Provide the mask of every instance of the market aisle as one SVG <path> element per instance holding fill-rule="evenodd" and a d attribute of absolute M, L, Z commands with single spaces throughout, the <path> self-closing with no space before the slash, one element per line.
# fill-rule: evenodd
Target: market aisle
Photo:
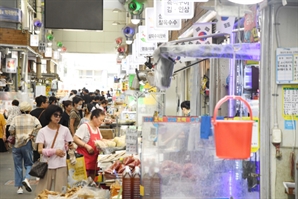
<path fill-rule="evenodd" d="M 17 189 L 14 185 L 14 168 L 12 155 L 11 150 L 8 152 L 0 153 L 0 199 L 16 199 L 20 198 L 23 199 L 34 199 L 36 183 L 35 178 L 33 178 L 30 181 L 32 189 L 33 189 L 32 192 L 27 192 L 24 188 L 24 193 L 22 194 L 18 194 L 16 193 Z"/>

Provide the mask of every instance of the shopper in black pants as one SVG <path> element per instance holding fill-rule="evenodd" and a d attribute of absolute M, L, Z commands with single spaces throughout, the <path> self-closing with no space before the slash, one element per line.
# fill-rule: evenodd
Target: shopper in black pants
<path fill-rule="evenodd" d="M 31 111 L 30 114 L 35 117 L 39 120 L 43 128 L 44 127 L 47 125 L 47 121 L 44 114 L 45 109 L 48 107 L 49 103 L 49 102 L 46 96 L 41 95 L 37 97 L 36 96 L 35 100 L 37 108 Z M 37 161 L 40 157 L 40 155 L 37 150 L 34 149 L 33 154 L 33 162 Z"/>

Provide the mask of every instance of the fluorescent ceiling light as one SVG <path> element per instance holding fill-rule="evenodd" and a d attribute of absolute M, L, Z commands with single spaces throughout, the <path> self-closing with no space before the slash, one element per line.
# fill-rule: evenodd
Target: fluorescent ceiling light
<path fill-rule="evenodd" d="M 265 0 L 228 0 L 231 2 L 238 4 L 242 4 L 246 5 L 251 4 L 255 4 L 263 2 Z"/>

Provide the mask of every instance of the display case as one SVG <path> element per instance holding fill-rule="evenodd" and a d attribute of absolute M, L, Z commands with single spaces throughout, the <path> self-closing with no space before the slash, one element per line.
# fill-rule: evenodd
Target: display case
<path fill-rule="evenodd" d="M 214 140 L 212 135 L 208 138 L 202 139 L 200 118 L 196 117 L 170 117 L 158 118 L 156 122 L 152 117 L 144 117 L 142 129 L 142 151 L 141 155 L 142 169 L 142 175 L 143 177 L 146 169 L 152 177 L 154 170 L 158 168 L 161 179 L 161 199 L 216 199 L 259 199 L 259 187 L 258 182 L 259 164 L 259 160 L 255 152 L 249 160 L 230 160 L 220 159 L 216 157 L 215 152 Z"/>

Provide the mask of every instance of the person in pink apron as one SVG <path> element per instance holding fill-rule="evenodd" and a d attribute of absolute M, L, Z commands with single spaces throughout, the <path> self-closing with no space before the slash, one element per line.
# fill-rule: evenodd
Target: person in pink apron
<path fill-rule="evenodd" d="M 74 136 L 74 141 L 78 146 L 77 151 L 78 153 L 83 155 L 84 157 L 86 167 L 87 175 L 88 176 L 92 177 L 93 180 L 96 175 L 96 171 L 98 170 L 97 165 L 97 158 L 99 154 L 99 152 L 95 145 L 95 141 L 98 140 L 102 139 L 102 136 L 100 132 L 99 127 L 103 122 L 105 117 L 105 113 L 100 109 L 93 109 L 91 112 L 90 121 L 83 124 L 78 128 Z"/>

